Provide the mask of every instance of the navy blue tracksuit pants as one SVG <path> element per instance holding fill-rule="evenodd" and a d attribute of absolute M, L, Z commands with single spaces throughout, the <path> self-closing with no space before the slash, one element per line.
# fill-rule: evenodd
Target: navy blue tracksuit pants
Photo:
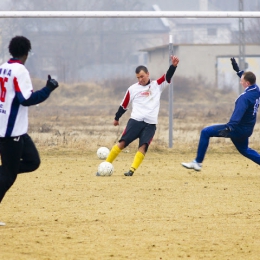
<path fill-rule="evenodd" d="M 260 165 L 260 154 L 254 150 L 248 147 L 249 139 L 249 138 L 252 133 L 252 127 L 248 128 L 248 129 L 244 127 L 243 129 L 238 129 L 234 131 L 231 131 L 228 137 L 226 138 L 230 138 L 233 143 L 238 151 L 244 156 L 253 161 L 259 165 Z M 195 160 L 199 163 L 202 163 L 204 159 L 209 143 L 209 139 L 212 137 L 222 137 L 220 136 L 219 135 L 219 131 L 225 129 L 226 125 L 222 124 L 218 124 L 220 125 L 215 125 L 209 126 L 204 128 L 201 132 L 198 148 L 197 152 L 197 156 Z"/>

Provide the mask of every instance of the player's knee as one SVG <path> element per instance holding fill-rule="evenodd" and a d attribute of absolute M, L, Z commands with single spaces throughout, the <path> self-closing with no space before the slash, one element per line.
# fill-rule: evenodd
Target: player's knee
<path fill-rule="evenodd" d="M 205 137 L 206 136 L 206 132 L 207 132 L 205 128 L 204 127 L 201 131 L 200 135 L 201 137 Z"/>
<path fill-rule="evenodd" d="M 34 167 L 35 165 L 35 170 L 38 169 L 41 163 L 40 159 L 39 159 L 36 161 Z"/>
<path fill-rule="evenodd" d="M 127 146 L 126 143 L 126 142 L 127 141 L 123 140 L 118 143 L 118 147 L 122 150 L 123 149 Z"/>
<path fill-rule="evenodd" d="M 238 152 L 242 155 L 246 157 L 247 157 L 248 153 L 247 154 L 247 149 L 237 148 Z"/>
<path fill-rule="evenodd" d="M 202 129 L 201 132 L 201 136 L 208 137 L 210 137 L 210 128 L 208 127 L 206 127 Z"/>
<path fill-rule="evenodd" d="M 146 143 L 144 144 L 140 147 L 139 146 L 139 151 L 144 154 L 147 152 L 149 145 Z"/>
<path fill-rule="evenodd" d="M 32 163 L 31 161 L 30 169 L 31 167 L 30 171 L 34 171 L 39 168 L 39 167 L 41 163 L 40 158 L 35 159 Z"/>

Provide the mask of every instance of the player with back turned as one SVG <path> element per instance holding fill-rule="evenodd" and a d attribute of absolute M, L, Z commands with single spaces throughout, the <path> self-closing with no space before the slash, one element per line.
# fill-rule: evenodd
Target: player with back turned
<path fill-rule="evenodd" d="M 240 71 L 239 67 L 234 58 L 231 58 L 231 62 L 234 70 L 236 71 L 238 76 L 241 78 L 240 83 L 244 89 L 244 92 L 236 99 L 235 103 L 235 107 L 230 119 L 228 123 L 209 126 L 202 129 L 199 142 L 197 151 L 197 155 L 194 161 L 186 163 L 182 163 L 182 167 L 183 166 L 189 169 L 193 169 L 197 171 L 201 170 L 203 161 L 209 144 L 209 139 L 212 137 L 219 137 L 230 138 L 233 143 L 238 151 L 244 156 L 251 160 L 260 166 L 260 154 L 254 150 L 248 147 L 249 142 L 249 138 L 252 134 L 256 122 L 258 109 L 260 100 L 260 92 L 259 88 L 256 84 L 256 77 L 254 73 L 249 71 L 248 72 Z"/>
<path fill-rule="evenodd" d="M 14 183 L 19 173 L 31 172 L 37 169 L 40 164 L 40 157 L 33 141 L 27 133 L 28 129 L 28 106 L 36 105 L 47 99 L 52 91 L 58 87 L 58 82 L 49 76 L 45 87 L 40 90 L 33 92 L 33 88 L 29 73 L 24 65 L 31 49 L 31 43 L 25 36 L 17 36 L 12 38 L 9 44 L 9 53 L 11 54 L 12 58 L 0 66 L 0 149 L 2 166 L 0 164 L 0 203 L 7 192 Z M 4 225 L 4 223 L 0 221 L 0 225 Z"/>
<path fill-rule="evenodd" d="M 161 78 L 151 81 L 149 73 L 145 66 L 138 66 L 135 71 L 138 82 L 130 86 L 127 91 L 115 116 L 114 123 L 113 121 L 114 126 L 118 126 L 120 117 L 125 113 L 131 103 L 132 103 L 132 109 L 131 116 L 123 133 L 118 143 L 113 146 L 106 160 L 108 162 L 112 163 L 122 150 L 135 140 L 139 138 L 139 146 L 131 166 L 128 172 L 124 173 L 125 176 L 132 176 L 142 162 L 155 133 L 158 120 L 158 116 L 160 105 L 160 99 L 162 91 L 168 86 L 179 62 L 179 59 L 175 56 L 171 56 L 171 64 L 167 72 Z M 99 176 L 98 171 L 96 176 Z"/>

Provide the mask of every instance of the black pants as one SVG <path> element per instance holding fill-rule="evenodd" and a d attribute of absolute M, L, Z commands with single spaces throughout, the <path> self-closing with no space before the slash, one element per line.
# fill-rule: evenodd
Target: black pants
<path fill-rule="evenodd" d="M 0 202 L 1 202 L 6 193 L 14 183 L 17 177 L 17 174 L 22 173 L 31 172 L 35 170 L 39 167 L 40 163 L 40 159 L 39 154 L 32 140 L 28 134 L 24 134 L 24 135 L 17 137 L 0 138 L 0 149 L 2 165 L 0 165 Z"/>
<path fill-rule="evenodd" d="M 149 124 L 143 121 L 138 121 L 134 119 L 130 118 L 128 121 L 126 128 L 123 133 L 119 141 L 119 142 L 124 141 L 125 141 L 125 147 L 126 147 L 131 143 L 138 138 L 139 138 L 139 144 L 138 148 L 142 146 L 143 144 L 147 144 L 147 150 L 153 138 L 156 130 L 156 124 Z"/>

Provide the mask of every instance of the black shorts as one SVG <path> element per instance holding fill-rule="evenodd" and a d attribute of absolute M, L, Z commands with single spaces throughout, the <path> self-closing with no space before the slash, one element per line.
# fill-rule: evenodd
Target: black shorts
<path fill-rule="evenodd" d="M 143 121 L 138 121 L 131 118 L 130 118 L 124 131 L 119 141 L 119 142 L 124 141 L 125 141 L 125 147 L 126 147 L 132 142 L 138 138 L 139 138 L 139 146 L 140 148 L 143 144 L 147 144 L 147 150 L 154 136 L 156 129 L 156 124 L 149 124 Z"/>

